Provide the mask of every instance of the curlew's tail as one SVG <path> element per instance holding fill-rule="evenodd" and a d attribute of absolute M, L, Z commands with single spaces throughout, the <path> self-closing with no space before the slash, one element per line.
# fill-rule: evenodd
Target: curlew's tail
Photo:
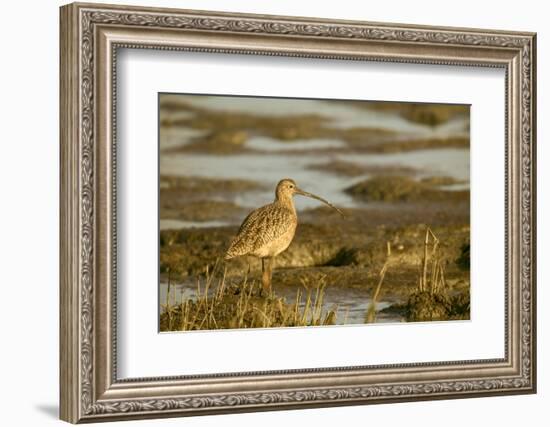
<path fill-rule="evenodd" d="M 232 243 L 225 253 L 224 260 L 229 260 L 238 256 L 239 256 L 239 252 L 238 254 L 236 250 L 235 252 L 235 246 L 233 241 Z"/>
<path fill-rule="evenodd" d="M 243 255 L 242 251 L 240 247 L 240 242 L 238 238 L 235 238 L 231 243 L 230 245 L 226 251 L 224 258 L 224 260 L 229 260 L 236 257 Z"/>

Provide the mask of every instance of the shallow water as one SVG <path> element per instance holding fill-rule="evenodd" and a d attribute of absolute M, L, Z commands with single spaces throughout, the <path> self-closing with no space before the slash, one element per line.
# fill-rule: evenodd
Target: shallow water
<path fill-rule="evenodd" d="M 332 100 L 294 99 L 255 97 L 213 96 L 195 96 L 187 95 L 180 99 L 191 105 L 215 111 L 250 114 L 277 117 L 293 115 L 312 114 L 323 116 L 331 127 L 340 128 L 367 127 L 390 130 L 420 137 L 443 136 L 454 135 L 465 132 L 464 120 L 457 121 L 451 120 L 438 126 L 433 127 L 410 121 L 403 117 L 395 111 L 380 111 L 373 109 L 358 107 Z M 164 112 L 168 118 L 178 118 L 181 112 Z"/>
<path fill-rule="evenodd" d="M 379 154 L 343 154 L 339 157 L 344 160 L 361 164 L 368 165 L 388 166 L 397 164 L 414 168 L 420 171 L 419 176 L 449 176 L 461 181 L 470 181 L 470 150 L 467 148 L 445 148 L 443 149 L 426 149 L 395 153 Z"/>
<path fill-rule="evenodd" d="M 166 230 L 192 227 L 201 228 L 218 227 L 228 225 L 228 222 L 222 221 L 202 221 L 204 222 L 187 221 L 175 219 L 160 219 L 160 230 Z"/>
<path fill-rule="evenodd" d="M 271 152 L 313 150 L 318 150 L 332 148 L 343 148 L 347 146 L 344 141 L 336 139 L 295 139 L 290 142 L 286 142 L 273 138 L 265 136 L 252 136 L 246 143 L 246 147 L 254 150 Z"/>
<path fill-rule="evenodd" d="M 163 174 L 172 175 L 230 179 L 248 179 L 252 177 L 263 186 L 263 190 L 222 195 L 223 199 L 250 209 L 269 203 L 274 199 L 274 186 L 282 177 L 291 177 L 305 190 L 319 195 L 339 206 L 346 208 L 359 207 L 363 205 L 342 190 L 368 177 L 368 174 L 351 178 L 310 168 L 311 166 L 339 160 L 365 165 L 388 166 L 399 165 L 422 170 L 418 177 L 429 176 L 450 176 L 466 183 L 454 189 L 469 189 L 469 149 L 455 148 L 437 149 L 419 150 L 408 152 L 384 154 L 348 154 L 338 155 L 323 153 L 292 155 L 272 153 L 268 155 L 262 154 L 243 154 L 226 156 L 191 153 L 174 153 L 161 157 L 161 169 Z M 297 210 L 318 207 L 320 202 L 303 197 L 296 197 Z M 187 222 L 187 226 L 200 226 L 200 223 Z"/>
<path fill-rule="evenodd" d="M 274 187 L 279 180 L 285 177 L 293 178 L 304 190 L 315 193 L 344 208 L 364 207 L 363 203 L 354 199 L 343 191 L 352 185 L 371 176 L 367 174 L 351 178 L 311 167 L 338 161 L 346 161 L 362 166 L 403 166 L 418 170 L 416 177 L 437 176 L 450 176 L 465 183 L 449 188 L 451 190 L 468 189 L 470 172 L 470 150 L 466 148 L 427 149 L 404 152 L 375 154 L 357 153 L 350 154 L 338 153 L 338 149 L 345 147 L 346 143 L 338 139 L 316 139 L 284 141 L 265 136 L 251 135 L 245 146 L 258 152 L 238 153 L 226 155 L 192 152 L 164 151 L 168 149 L 188 144 L 207 131 L 191 129 L 181 126 L 162 127 L 161 138 L 160 172 L 164 175 L 187 176 L 210 178 L 254 180 L 263 186 L 263 190 L 217 195 L 218 199 L 230 202 L 251 209 L 267 204 L 274 199 Z M 468 136 L 468 121 L 463 117 L 457 117 L 437 126 L 430 126 L 410 121 L 395 111 L 362 108 L 341 102 L 322 100 L 298 100 L 294 99 L 187 96 L 168 96 L 173 101 L 187 103 L 196 107 L 219 111 L 269 116 L 288 116 L 304 114 L 312 114 L 324 116 L 329 126 L 344 128 L 358 127 L 390 130 L 395 133 L 395 139 L 405 139 Z M 170 222 L 162 221 L 161 227 L 202 227 L 215 224 L 188 221 Z M 175 109 L 162 112 L 163 117 L 173 120 L 188 117 L 196 113 Z M 319 202 L 303 197 L 296 197 L 296 204 L 298 211 L 319 206 Z"/>
<path fill-rule="evenodd" d="M 363 290 L 354 288 L 326 287 L 323 304 L 323 309 L 324 313 L 338 305 L 336 324 L 363 324 L 367 310 L 372 300 L 368 294 Z M 188 283 L 172 284 L 169 301 L 172 305 L 178 303 L 183 299 L 194 299 L 197 292 L 197 288 L 196 283 L 186 282 Z M 296 298 L 297 288 L 288 286 L 276 288 L 276 295 L 285 298 L 287 303 L 292 304 Z M 404 318 L 396 314 L 382 313 L 377 317 L 377 323 L 388 323 L 403 322 Z M 168 287 L 166 282 L 160 283 L 160 290 L 159 299 L 161 306 L 166 303 L 167 289 Z M 379 311 L 391 305 L 390 301 L 378 301 L 376 309 Z M 304 289 L 302 287 L 302 303 L 299 305 L 303 308 L 305 301 Z M 312 290 L 312 299 L 316 291 Z"/>

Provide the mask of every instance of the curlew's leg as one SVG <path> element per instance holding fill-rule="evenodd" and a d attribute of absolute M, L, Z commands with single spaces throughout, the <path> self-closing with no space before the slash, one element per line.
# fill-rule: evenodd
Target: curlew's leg
<path fill-rule="evenodd" d="M 262 284 L 264 281 L 265 265 L 265 259 L 263 258 L 261 258 L 262 266 Z"/>
<path fill-rule="evenodd" d="M 269 295 L 271 292 L 271 282 L 272 262 L 272 258 L 268 257 L 269 258 L 262 258 L 262 288 L 260 291 L 260 296 L 264 295 Z"/>
<path fill-rule="evenodd" d="M 269 278 L 268 271 L 266 267 L 266 260 L 267 259 L 263 258 L 261 259 L 262 263 L 262 288 L 260 291 L 260 296 L 262 296 L 266 290 L 267 291 L 269 288 Z"/>
<path fill-rule="evenodd" d="M 262 291 L 266 293 L 268 296 L 271 292 L 271 285 L 272 273 L 273 259 L 272 257 L 268 257 L 265 261 L 266 261 L 264 265 L 264 259 L 262 259 L 262 268 L 263 272 L 262 277 L 262 287 L 263 285 Z"/>

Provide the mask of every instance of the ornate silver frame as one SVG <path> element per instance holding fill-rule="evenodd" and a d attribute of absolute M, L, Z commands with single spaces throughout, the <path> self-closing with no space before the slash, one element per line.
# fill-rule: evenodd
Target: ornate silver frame
<path fill-rule="evenodd" d="M 535 102 L 535 34 L 529 33 L 328 20 L 90 4 L 73 4 L 61 7 L 61 42 L 60 123 L 61 147 L 60 350 L 61 418 L 71 423 L 136 418 L 145 418 L 436 399 L 536 392 L 535 287 L 536 269 Z M 506 70 L 506 202 L 506 337 L 504 359 L 263 372 L 168 378 L 116 379 L 116 303 L 116 251 L 115 125 L 116 52 L 119 47 L 325 58 L 500 67 Z"/>

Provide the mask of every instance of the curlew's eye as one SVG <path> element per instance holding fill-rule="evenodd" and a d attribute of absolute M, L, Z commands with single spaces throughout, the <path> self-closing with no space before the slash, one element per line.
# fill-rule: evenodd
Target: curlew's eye
<path fill-rule="evenodd" d="M 289 183 L 289 188 L 294 188 L 294 185 L 290 184 Z"/>

